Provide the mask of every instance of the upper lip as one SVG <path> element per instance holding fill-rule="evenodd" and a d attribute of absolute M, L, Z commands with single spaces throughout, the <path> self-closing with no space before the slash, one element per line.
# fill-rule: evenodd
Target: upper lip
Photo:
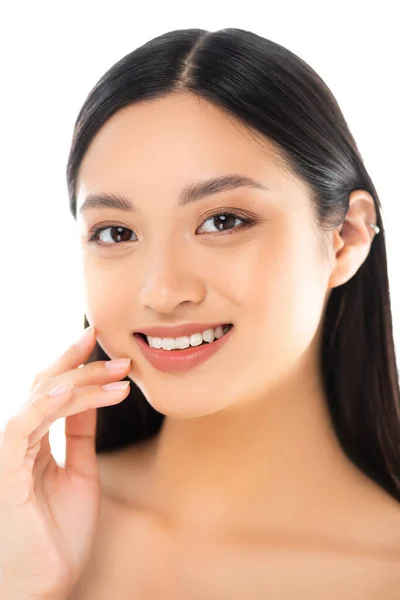
<path fill-rule="evenodd" d="M 207 329 L 211 329 L 228 323 L 224 323 L 218 322 L 216 323 L 190 323 L 172 326 L 159 326 L 147 327 L 139 331 L 134 332 L 136 333 L 140 333 L 154 337 L 166 337 L 175 338 L 181 336 L 189 336 L 195 333 L 201 333 Z"/>

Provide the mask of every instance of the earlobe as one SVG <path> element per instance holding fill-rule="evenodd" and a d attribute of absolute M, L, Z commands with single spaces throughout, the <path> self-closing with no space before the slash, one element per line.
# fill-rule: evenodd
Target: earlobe
<path fill-rule="evenodd" d="M 344 244 L 342 239 L 343 243 L 339 250 L 335 250 L 335 255 L 333 259 L 334 265 L 329 280 L 328 287 L 332 289 L 346 283 L 354 275 L 358 268 L 354 268 L 354 249 L 352 246 Z"/>

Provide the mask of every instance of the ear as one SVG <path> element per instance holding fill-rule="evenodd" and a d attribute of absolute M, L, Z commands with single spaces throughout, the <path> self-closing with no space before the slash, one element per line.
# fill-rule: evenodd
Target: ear
<path fill-rule="evenodd" d="M 376 209 L 373 197 L 366 190 L 355 190 L 350 194 L 349 203 L 349 208 L 344 221 L 333 233 L 333 251 L 334 255 L 332 261 L 333 267 L 329 282 L 329 287 L 333 288 L 343 284 L 350 280 L 362 265 L 368 256 L 375 233 L 370 223 L 376 224 Z"/>

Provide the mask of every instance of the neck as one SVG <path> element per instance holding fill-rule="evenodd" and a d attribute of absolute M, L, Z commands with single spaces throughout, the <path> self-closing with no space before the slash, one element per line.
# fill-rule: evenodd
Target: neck
<path fill-rule="evenodd" d="M 341 448 L 335 434 L 327 406 L 327 401 L 320 378 L 310 372 L 307 377 L 303 372 L 301 379 L 295 375 L 283 386 L 256 401 L 241 404 L 205 417 L 190 419 L 175 419 L 166 417 L 159 435 L 154 443 L 151 464 L 152 496 L 173 526 L 183 530 L 214 531 L 218 529 L 273 527 L 299 521 L 312 511 L 312 519 L 317 519 L 317 506 L 327 507 L 328 503 L 339 504 L 341 491 L 355 469 Z M 326 519 L 326 513 L 320 519 Z"/>

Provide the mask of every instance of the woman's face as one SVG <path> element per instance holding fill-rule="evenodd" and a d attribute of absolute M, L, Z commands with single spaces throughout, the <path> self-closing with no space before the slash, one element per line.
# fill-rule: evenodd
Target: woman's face
<path fill-rule="evenodd" d="M 166 97 L 126 107 L 111 117 L 94 138 L 82 162 L 77 183 L 77 215 L 81 237 L 87 318 L 97 328 L 98 342 L 110 358 L 132 357 L 132 367 L 129 377 L 140 387 L 150 404 L 161 413 L 179 418 L 201 416 L 224 410 L 233 411 L 284 389 L 290 392 L 290 385 L 299 386 L 315 374 L 318 330 L 325 305 L 330 271 L 313 222 L 312 208 L 306 186 L 286 170 L 272 144 L 253 136 L 240 123 L 211 104 L 192 95 L 172 94 Z M 134 333 L 150 326 L 189 323 L 233 323 L 229 339 L 210 359 L 194 368 L 177 373 L 162 372 L 153 367 L 141 353 Z M 230 174 L 251 177 L 267 190 L 242 186 L 209 195 L 183 206 L 176 206 L 181 191 L 186 185 Z M 88 208 L 81 215 L 79 211 L 87 195 L 99 193 L 122 195 L 135 205 L 135 211 L 128 212 L 106 207 Z M 99 234 L 97 242 L 87 242 L 92 227 L 109 227 Z M 223 213 L 234 213 L 236 217 L 220 218 Z"/>

